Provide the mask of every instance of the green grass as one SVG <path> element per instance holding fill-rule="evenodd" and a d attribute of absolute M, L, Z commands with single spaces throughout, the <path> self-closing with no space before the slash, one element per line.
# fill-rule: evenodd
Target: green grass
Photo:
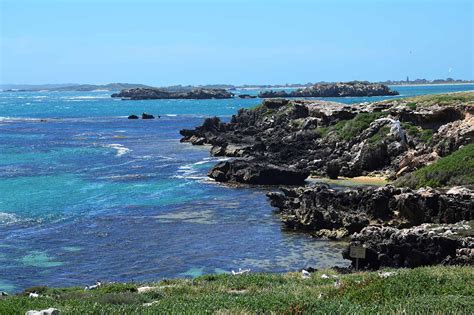
<path fill-rule="evenodd" d="M 404 176 L 396 180 L 395 183 L 398 186 L 405 186 L 413 188 L 417 188 L 429 186 L 432 187 L 438 187 L 460 185 L 470 185 L 474 184 L 474 144 L 470 144 L 461 148 L 452 154 L 440 159 L 436 162 Z"/>
<path fill-rule="evenodd" d="M 369 143 L 372 144 L 379 143 L 385 139 L 390 131 L 390 129 L 388 126 L 384 126 L 378 130 L 370 139 L 369 137 Z"/>
<path fill-rule="evenodd" d="M 259 313 L 270 312 L 274 313 L 365 314 L 381 313 L 392 314 L 436 313 L 441 314 L 469 314 L 474 312 L 474 267 L 426 267 L 408 270 L 397 270 L 396 275 L 386 278 L 380 278 L 376 272 L 363 272 L 346 275 L 338 275 L 342 286 L 335 288 L 335 278 L 325 279 L 320 278 L 323 273 L 336 274 L 329 270 L 314 273 L 310 279 L 302 279 L 299 273 L 278 274 L 258 273 L 240 276 L 224 275 L 206 275 L 193 280 L 177 279 L 151 284 L 158 287 L 152 292 L 140 294 L 129 288 L 136 289 L 140 284 L 106 284 L 97 290 L 85 291 L 81 288 L 53 289 L 46 289 L 40 298 L 33 299 L 20 295 L 11 296 L 0 301 L 0 314 L 24 314 L 27 310 L 54 307 L 60 310 L 62 314 L 144 314 Z M 154 303 L 147 307 L 144 303 Z"/>
<path fill-rule="evenodd" d="M 370 126 L 371 123 L 377 119 L 388 115 L 388 113 L 378 112 L 372 112 L 370 113 L 360 113 L 356 115 L 353 119 L 346 120 L 342 120 L 333 125 L 326 127 L 319 127 L 314 130 L 320 137 L 324 137 L 334 135 L 339 139 L 347 141 L 355 137 L 361 132 Z M 388 134 L 388 130 L 384 127 L 379 130 L 379 132 L 373 137 L 375 142 L 377 137 L 381 138 L 384 137 L 383 132 L 387 132 Z"/>
<path fill-rule="evenodd" d="M 455 92 L 457 93 L 434 94 L 428 95 L 424 95 L 413 97 L 397 99 L 383 101 L 380 103 L 392 103 L 394 102 L 404 104 L 408 107 L 413 110 L 421 109 L 424 107 L 429 107 L 435 105 L 447 106 L 451 105 L 460 104 L 474 105 L 474 92 Z"/>
<path fill-rule="evenodd" d="M 388 113 L 382 112 L 371 112 L 369 113 L 360 113 L 356 115 L 353 119 L 340 121 L 333 125 L 329 127 L 328 133 L 331 132 L 335 132 L 339 139 L 346 140 L 346 141 L 357 136 L 361 132 L 369 127 L 371 123 L 377 119 L 388 115 Z"/>
<path fill-rule="evenodd" d="M 433 130 L 431 129 L 424 129 L 418 126 L 413 125 L 412 123 L 406 122 L 402 122 L 401 124 L 403 128 L 407 133 L 410 136 L 417 139 L 422 142 L 427 144 L 431 143 L 432 138 L 434 134 Z"/>
<path fill-rule="evenodd" d="M 432 99 L 428 98 L 426 99 L 431 100 L 439 104 L 450 104 L 454 102 L 466 102 L 473 101 L 474 99 L 474 93 L 468 93 L 470 92 L 466 93 L 456 93 L 448 94 L 436 95 L 431 98 Z"/>
<path fill-rule="evenodd" d="M 407 106 L 408 107 L 413 110 L 416 110 L 417 108 L 417 104 L 414 102 L 410 102 L 406 104 Z"/>
<path fill-rule="evenodd" d="M 330 131 L 328 127 L 320 127 L 318 126 L 315 130 L 314 128 L 314 132 L 320 136 L 318 137 L 323 137 L 327 136 L 328 132 Z"/>

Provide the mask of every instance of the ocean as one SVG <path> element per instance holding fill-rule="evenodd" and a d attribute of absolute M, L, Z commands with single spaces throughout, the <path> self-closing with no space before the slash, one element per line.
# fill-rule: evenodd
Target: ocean
<path fill-rule="evenodd" d="M 283 272 L 311 266 L 316 268 L 350 264 L 340 256 L 345 243 L 313 239 L 306 234 L 285 230 L 264 195 L 272 188 L 231 187 L 214 183 L 205 174 L 219 159 L 209 156 L 209 147 L 199 147 L 179 142 L 179 130 L 200 125 L 206 116 L 220 116 L 225 122 L 240 108 L 254 107 L 261 99 L 124 101 L 110 98 L 110 92 L 92 92 L 0 92 L 0 291 L 15 292 L 36 285 L 60 286 L 87 285 L 98 281 L 149 281 L 175 277 L 194 277 L 209 273 L 222 273 L 241 268 L 249 268 L 253 271 Z M 403 97 L 422 94 L 474 90 L 474 85 L 441 85 L 437 86 L 393 86 Z M 393 97 L 327 98 L 329 100 L 350 103 L 380 100 Z M 127 120 L 128 115 L 144 112 L 162 116 L 154 120 Z M 236 93 L 257 94 L 255 90 Z"/>

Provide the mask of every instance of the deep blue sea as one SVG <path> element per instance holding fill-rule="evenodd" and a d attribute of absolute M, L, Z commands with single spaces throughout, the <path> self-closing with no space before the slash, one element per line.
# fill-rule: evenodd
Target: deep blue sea
<path fill-rule="evenodd" d="M 13 292 L 35 285 L 63 286 L 91 284 L 96 281 L 135 281 L 158 280 L 171 277 L 193 277 L 206 273 L 221 273 L 240 268 L 250 268 L 254 271 L 282 272 L 307 266 L 322 267 L 349 264 L 340 257 L 344 243 L 316 240 L 304 234 L 285 231 L 266 199 L 266 189 L 229 187 L 212 182 L 205 176 L 208 170 L 218 159 L 209 156 L 209 148 L 180 143 L 179 129 L 200 125 L 205 117 L 217 115 L 226 120 L 240 108 L 256 106 L 258 99 L 124 101 L 110 98 L 110 92 L 0 92 L 0 290 Z M 444 85 L 440 86 L 393 87 L 404 96 L 467 90 L 474 90 L 474 85 Z M 155 120 L 127 120 L 128 115 L 146 112 L 162 116 Z M 383 99 L 387 97 L 371 98 L 340 98 L 327 100 L 351 103 Z M 255 94 L 259 91 L 236 91 Z"/>

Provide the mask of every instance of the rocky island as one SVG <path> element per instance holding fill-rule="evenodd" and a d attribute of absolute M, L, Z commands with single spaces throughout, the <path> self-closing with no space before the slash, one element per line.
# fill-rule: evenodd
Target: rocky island
<path fill-rule="evenodd" d="M 376 83 L 372 83 L 365 81 L 351 81 L 353 82 L 323 83 L 315 84 L 309 87 L 304 88 L 289 92 L 283 91 L 272 91 L 274 90 L 259 92 L 259 98 L 270 98 L 293 97 L 346 97 L 353 96 L 351 97 L 376 96 L 383 96 L 398 95 L 399 93 L 390 89 L 390 88 L 383 84 Z"/>
<path fill-rule="evenodd" d="M 222 99 L 233 98 L 233 94 L 224 89 L 205 89 L 199 88 L 188 91 L 180 91 L 174 92 L 160 89 L 156 88 L 134 88 L 130 89 L 125 89 L 120 91 L 122 92 L 112 94 L 111 97 L 118 98 L 134 100 L 166 99 Z"/>
<path fill-rule="evenodd" d="M 409 267 L 431 264 L 474 264 L 474 230 L 473 226 L 474 200 L 474 92 L 457 93 L 425 96 L 351 105 L 315 100 L 268 99 L 253 109 L 242 109 L 225 124 L 215 117 L 206 119 L 203 125 L 193 130 L 181 130 L 182 140 L 197 145 L 210 144 L 212 155 L 232 157 L 236 159 L 220 163 L 210 170 L 209 176 L 217 181 L 249 184 L 300 185 L 296 188 L 288 187 L 268 194 L 271 203 L 278 211 L 285 226 L 292 229 L 305 231 L 319 237 L 335 239 L 350 238 L 352 243 L 367 246 L 367 258 L 360 266 L 375 269 L 382 266 Z M 312 184 L 304 180 L 311 177 L 355 177 L 381 175 L 392 182 L 384 187 L 333 188 L 323 184 Z"/>

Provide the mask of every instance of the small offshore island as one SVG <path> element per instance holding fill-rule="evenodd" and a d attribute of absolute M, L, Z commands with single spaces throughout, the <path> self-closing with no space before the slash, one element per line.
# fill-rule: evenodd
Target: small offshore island
<path fill-rule="evenodd" d="M 259 98 L 270 98 L 293 97 L 336 97 L 369 96 L 383 96 L 398 95 L 398 92 L 392 90 L 384 84 L 372 83 L 365 81 L 351 81 L 353 82 L 339 83 L 325 83 L 315 84 L 312 86 L 290 92 L 282 91 L 274 91 L 272 90 L 259 93 Z"/>
<path fill-rule="evenodd" d="M 118 98 L 133 100 L 141 100 L 164 99 L 226 99 L 234 97 L 233 93 L 228 92 L 224 89 L 205 89 L 201 88 L 197 89 L 193 89 L 189 91 L 180 91 L 176 92 L 155 88 L 133 88 L 131 89 L 124 89 L 119 93 L 115 93 L 111 95 L 111 97 Z"/>

